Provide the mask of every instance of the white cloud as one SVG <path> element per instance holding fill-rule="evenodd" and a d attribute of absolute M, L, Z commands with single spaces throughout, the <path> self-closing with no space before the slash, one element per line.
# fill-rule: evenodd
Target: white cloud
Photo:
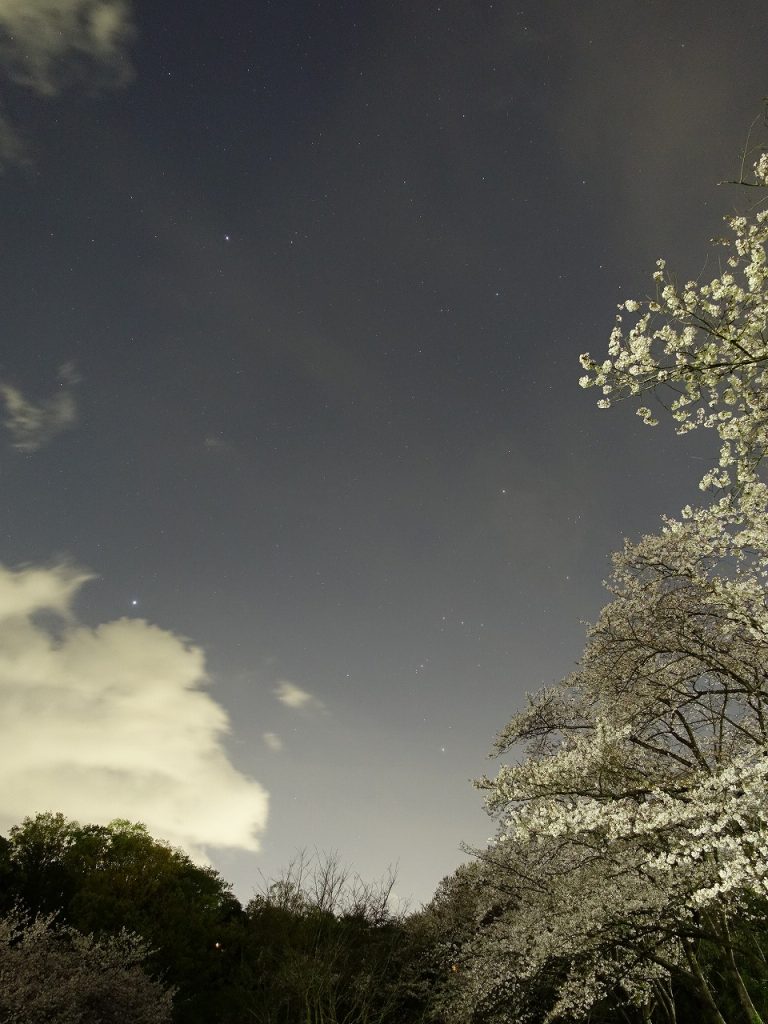
<path fill-rule="evenodd" d="M 0 826 L 5 829 L 28 815 L 49 809 L 86 822 L 105 823 L 117 816 L 143 822 L 153 834 L 187 850 L 194 857 L 203 859 L 205 846 L 257 850 L 257 834 L 267 823 L 268 795 L 258 783 L 239 772 L 229 760 L 222 744 L 230 724 L 225 710 L 202 688 L 206 681 L 203 652 L 185 640 L 139 619 L 120 619 L 92 628 L 81 626 L 70 612 L 71 600 L 89 576 L 67 566 L 12 571 L 0 565 L 0 714 L 4 735 L 0 750 Z"/>
<path fill-rule="evenodd" d="M 0 398 L 6 407 L 4 425 L 11 434 L 11 442 L 16 449 L 25 452 L 34 452 L 63 431 L 74 425 L 77 420 L 77 406 L 71 386 L 78 381 L 71 365 L 67 364 L 61 368 L 59 375 L 59 391 L 50 398 L 36 402 L 25 397 L 21 391 L 8 383 L 0 381 Z"/>
<path fill-rule="evenodd" d="M 121 85 L 132 77 L 132 68 L 127 56 L 127 49 L 134 36 L 130 4 L 125 0 L 0 0 L 0 65 L 6 76 L 16 83 L 43 95 L 54 95 L 73 79 L 82 79 L 91 86 Z"/>
<path fill-rule="evenodd" d="M 262 737 L 267 747 L 273 751 L 278 752 L 283 749 L 283 742 L 277 734 L 270 732 L 265 732 Z"/>
<path fill-rule="evenodd" d="M 288 681 L 279 681 L 276 686 L 273 692 L 279 701 L 288 707 L 295 709 L 299 709 L 306 708 L 311 706 L 322 707 L 322 703 L 310 693 L 302 689 L 293 683 Z"/>

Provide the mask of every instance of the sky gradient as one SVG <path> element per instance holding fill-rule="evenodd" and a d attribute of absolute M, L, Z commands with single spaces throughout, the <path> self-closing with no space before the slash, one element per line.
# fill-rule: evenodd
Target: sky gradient
<path fill-rule="evenodd" d="M 41 810 L 59 810 L 85 821 L 129 817 L 214 863 L 244 899 L 302 848 L 336 851 L 368 880 L 398 864 L 398 895 L 418 905 L 463 858 L 460 843 L 482 843 L 494 830 L 470 781 L 488 771 L 490 742 L 529 692 L 570 672 L 583 647 L 584 626 L 602 607 L 610 552 L 695 498 L 709 439 L 644 428 L 628 407 L 602 412 L 578 385 L 580 352 L 603 353 L 618 302 L 648 293 L 657 257 L 688 278 L 701 272 L 711 238 L 743 195 L 720 181 L 737 176 L 746 133 L 768 91 L 766 5 L 746 0 L 735 15 L 717 2 L 385 3 L 183 3 L 98 0 L 0 0 L 0 276 L 3 298 L 0 481 L 0 712 L 7 738 L 0 756 L 0 828 Z"/>

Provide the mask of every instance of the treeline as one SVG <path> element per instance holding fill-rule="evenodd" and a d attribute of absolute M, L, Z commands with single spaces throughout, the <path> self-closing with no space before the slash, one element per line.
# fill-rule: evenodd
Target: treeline
<path fill-rule="evenodd" d="M 351 876 L 334 855 L 318 859 L 299 856 L 286 872 L 243 907 L 216 870 L 196 865 L 182 852 L 152 838 L 143 826 L 117 820 L 108 826 L 81 824 L 50 813 L 27 819 L 0 839 L 0 908 L 5 928 L 0 930 L 0 1019 L 54 1024 L 173 1020 L 179 1024 L 238 1024 L 249 1021 L 270 1024 L 423 1021 L 431 992 L 428 930 L 418 914 L 408 917 L 392 913 L 387 905 L 393 879 L 372 885 Z M 93 974 L 104 973 L 104 956 L 111 966 L 95 995 Z M 83 936 L 94 937 L 88 949 L 81 941 Z"/>
<path fill-rule="evenodd" d="M 477 940 L 494 933 L 500 976 L 517 960 L 502 938 L 514 879 L 505 880 L 488 853 L 443 880 L 430 904 L 410 914 L 394 913 L 389 906 L 393 878 L 368 885 L 349 873 L 336 856 L 298 858 L 243 908 L 216 870 L 194 864 L 184 853 L 152 838 L 143 826 L 119 820 L 107 826 L 84 825 L 51 813 L 29 818 L 0 839 L 0 1021 L 4 1024 L 319 1024 L 488 1024 L 515 1019 L 544 1022 L 551 1012 L 567 969 L 566 958 L 508 988 L 502 997 L 466 1006 L 488 968 L 488 948 L 480 955 Z M 679 1023 L 702 1020 L 756 1024 L 743 1015 L 720 950 L 704 935 L 697 943 L 698 964 L 720 994 L 716 1015 L 680 975 L 667 988 Z M 665 1017 L 662 1006 L 632 1005 L 619 985 L 595 1001 L 588 1018 L 597 1024 L 642 1024 Z M 755 933 L 753 916 L 748 927 L 734 926 L 732 938 L 736 948 L 765 949 L 768 926 Z M 749 984 L 762 1011 L 768 999 L 768 971 L 753 970 Z"/>

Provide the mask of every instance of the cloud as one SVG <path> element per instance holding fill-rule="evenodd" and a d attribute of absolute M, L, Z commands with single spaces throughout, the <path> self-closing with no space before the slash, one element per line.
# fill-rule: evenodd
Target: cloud
<path fill-rule="evenodd" d="M 308 692 L 302 689 L 293 683 L 288 681 L 279 681 L 276 686 L 273 692 L 277 699 L 286 706 L 293 709 L 301 709 L 313 706 L 319 708 L 323 707 L 322 702 Z"/>
<path fill-rule="evenodd" d="M 280 737 L 274 733 L 270 732 L 265 732 L 262 737 L 265 743 L 270 750 L 277 752 L 281 751 L 283 748 L 283 743 Z"/>
<path fill-rule="evenodd" d="M 127 56 L 127 49 L 134 36 L 130 5 L 124 0 L 0 0 L 0 65 L 5 75 L 15 83 L 43 95 L 54 95 L 73 80 L 79 79 L 96 86 L 122 85 L 132 77 L 132 68 Z"/>
<path fill-rule="evenodd" d="M 227 453 L 232 451 L 232 446 L 219 434 L 212 433 L 205 436 L 203 442 L 204 449 L 209 452 L 222 453 Z"/>
<path fill-rule="evenodd" d="M 204 849 L 209 846 L 257 850 L 257 835 L 266 824 L 269 797 L 262 787 L 233 767 L 222 744 L 230 726 L 226 711 L 203 689 L 206 679 L 203 651 L 182 638 L 139 619 L 124 618 L 92 628 L 79 624 L 71 611 L 71 601 L 90 576 L 69 566 L 10 570 L 0 564 L 0 712 L 5 734 L 0 750 L 0 826 L 6 828 L 31 814 L 50 809 L 87 822 L 105 823 L 117 817 L 144 822 L 151 833 L 187 850 L 194 857 L 204 860 Z"/>
<path fill-rule="evenodd" d="M 78 82 L 90 90 L 123 85 L 134 76 L 128 54 L 129 46 L 135 36 L 129 0 L 0 0 L 0 74 L 16 85 L 42 96 L 56 96 L 64 87 Z M 5 114 L 0 109 L 0 165 L 29 163 L 27 146 Z"/>
<path fill-rule="evenodd" d="M 27 145 L 18 134 L 10 121 L 0 108 L 0 170 L 10 165 L 21 165 L 29 163 L 29 154 Z"/>
<path fill-rule="evenodd" d="M 4 425 L 11 434 L 11 443 L 17 450 L 28 453 L 36 451 L 63 431 L 74 425 L 77 420 L 77 406 L 72 389 L 78 380 L 70 363 L 66 364 L 59 371 L 59 390 L 52 398 L 35 402 L 25 397 L 20 390 L 0 380 L 0 399 L 4 403 L 6 415 Z"/>

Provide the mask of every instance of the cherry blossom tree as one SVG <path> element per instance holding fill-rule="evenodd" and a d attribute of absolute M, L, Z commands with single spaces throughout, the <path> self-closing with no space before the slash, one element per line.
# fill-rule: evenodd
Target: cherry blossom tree
<path fill-rule="evenodd" d="M 480 856 L 492 881 L 481 915 L 487 919 L 461 953 L 467 979 L 458 1008 L 497 1007 L 502 1019 L 513 1008 L 518 1019 L 532 986 L 550 985 L 549 1019 L 579 1016 L 610 996 L 673 1015 L 672 982 L 687 985 L 718 1024 L 724 1024 L 720 999 L 733 997 L 751 1022 L 763 1020 L 749 981 L 763 955 L 758 934 L 768 903 L 768 620 L 762 576 L 749 553 L 732 542 L 727 531 L 705 543 L 698 520 L 667 521 L 661 533 L 627 545 L 614 559 L 613 598 L 592 628 L 579 669 L 558 686 L 541 690 L 498 736 L 495 752 L 504 755 L 525 745 L 525 756 L 480 782 L 499 827 L 496 838 Z M 718 950 L 726 980 L 721 992 L 709 979 L 698 954 L 702 941 Z M 745 940 L 750 922 L 758 929 Z"/>
<path fill-rule="evenodd" d="M 716 241 L 725 251 L 725 267 L 713 278 L 679 285 L 661 258 L 653 275 L 656 295 L 643 300 L 628 300 L 621 304 L 610 339 L 607 358 L 598 362 L 585 352 L 580 360 L 587 373 L 580 380 L 581 386 L 601 388 L 600 408 L 609 408 L 616 400 L 652 393 L 664 408 L 668 407 L 681 434 L 701 427 L 715 430 L 720 442 L 719 462 L 705 474 L 700 486 L 741 490 L 757 484 L 757 470 L 768 445 L 768 267 L 766 260 L 768 217 L 763 190 L 768 189 L 768 152 L 762 153 L 754 165 L 754 181 L 741 183 L 755 187 L 760 197 L 748 214 L 725 218 L 732 235 Z M 646 424 L 657 425 L 657 417 L 643 404 L 636 411 Z M 625 326 L 624 313 L 635 317 L 632 327 Z"/>
<path fill-rule="evenodd" d="M 85 935 L 69 927 L 57 924 L 53 915 L 30 918 L 18 912 L 13 912 L 0 919 L 0 1019 L 18 1024 L 121 1024 L 129 1020 L 135 1024 L 167 1024 L 171 1019 L 173 993 L 160 982 L 148 977 L 143 968 L 148 949 L 137 936 L 127 933 L 100 939 Z"/>
<path fill-rule="evenodd" d="M 499 734 L 494 753 L 523 755 L 479 783 L 499 830 L 486 851 L 477 851 L 484 873 L 476 929 L 456 959 L 461 980 L 453 1006 L 455 1020 L 575 1020 L 612 1001 L 636 1006 L 643 1018 L 676 1019 L 676 994 L 684 988 L 714 1024 L 737 1020 L 760 1024 L 766 1019 L 768 896 L 768 490 L 759 475 L 768 443 L 768 211 L 756 207 L 748 216 L 731 218 L 726 269 L 715 279 L 678 286 L 659 261 L 654 299 L 624 302 L 620 313 L 640 314 L 628 331 L 619 315 L 603 363 L 582 355 L 583 385 L 602 388 L 600 406 L 652 392 L 669 410 L 680 434 L 704 426 L 719 435 L 719 459 L 700 484 L 714 493 L 708 504 L 685 508 L 680 519 L 665 518 L 660 532 L 624 546 L 614 559 L 610 601 L 591 630 L 577 671 L 558 685 L 539 691 Z M 768 188 L 768 153 L 754 163 L 755 187 Z M 657 421 L 645 405 L 637 411 L 649 425 Z"/>

